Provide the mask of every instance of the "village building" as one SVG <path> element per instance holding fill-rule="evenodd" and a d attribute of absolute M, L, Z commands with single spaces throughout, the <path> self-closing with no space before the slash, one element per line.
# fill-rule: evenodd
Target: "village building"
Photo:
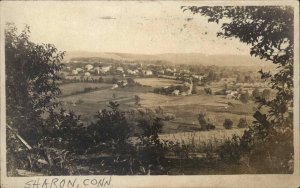
<path fill-rule="evenodd" d="M 101 70 L 101 68 L 99 67 L 95 67 L 93 70 L 94 73 L 96 74 L 100 74 Z"/>
<path fill-rule="evenodd" d="M 112 88 L 110 89 L 115 89 L 119 87 L 118 84 L 113 84 Z"/>
<path fill-rule="evenodd" d="M 111 66 L 105 66 L 101 67 L 101 70 L 99 70 L 103 73 L 107 73 L 111 68 Z"/>
<path fill-rule="evenodd" d="M 77 75 L 78 73 L 78 71 L 76 70 L 72 70 L 71 74 L 73 75 Z"/>
<path fill-rule="evenodd" d="M 172 93 L 172 95 L 178 96 L 180 92 L 179 90 L 174 90 Z"/>
<path fill-rule="evenodd" d="M 116 70 L 120 72 L 124 73 L 124 71 L 123 67 L 117 67 L 117 69 Z"/>
<path fill-rule="evenodd" d="M 93 69 L 93 65 L 89 64 L 85 66 L 85 68 L 88 72 L 89 71 Z"/>
<path fill-rule="evenodd" d="M 159 70 L 158 73 L 162 75 L 166 72 L 163 70 Z"/>
<path fill-rule="evenodd" d="M 139 72 L 136 68 L 136 70 L 132 70 L 128 69 L 127 72 L 128 74 L 135 75 Z"/>
<path fill-rule="evenodd" d="M 75 70 L 79 73 L 85 71 L 81 68 L 76 68 Z"/>
<path fill-rule="evenodd" d="M 148 70 L 144 71 L 144 73 L 145 75 L 149 76 L 153 75 L 153 72 L 151 70 Z"/>

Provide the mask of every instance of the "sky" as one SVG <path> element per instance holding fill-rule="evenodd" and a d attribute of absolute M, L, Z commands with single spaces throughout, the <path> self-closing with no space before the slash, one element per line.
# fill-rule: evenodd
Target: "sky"
<path fill-rule="evenodd" d="M 31 30 L 31 40 L 37 43 L 50 43 L 55 45 L 59 50 L 68 51 L 114 52 L 146 54 L 177 53 L 229 54 L 235 54 L 242 55 L 249 54 L 249 46 L 241 43 L 236 39 L 223 39 L 215 36 L 220 29 L 220 25 L 213 23 L 208 23 L 207 18 L 200 15 L 194 15 L 187 11 L 183 12 L 180 8 L 183 5 L 200 5 L 199 2 L 192 1 L 188 2 L 171 1 L 167 2 L 152 1 L 140 2 L 136 1 L 132 2 L 100 1 L 97 2 L 93 1 L 88 2 L 78 1 L 69 2 L 65 1 L 61 2 L 57 1 L 53 2 L 47 1 L 42 2 L 32 1 L 28 2 L 3 2 L 1 9 L 1 22 L 14 22 L 21 31 L 25 24 L 29 25 Z"/>

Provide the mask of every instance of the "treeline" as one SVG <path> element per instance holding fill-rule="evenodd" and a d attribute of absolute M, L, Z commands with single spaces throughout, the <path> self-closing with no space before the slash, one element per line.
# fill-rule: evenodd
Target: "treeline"
<path fill-rule="evenodd" d="M 153 92 L 158 94 L 167 95 L 174 95 L 173 91 L 174 92 L 176 90 L 180 91 L 179 92 L 179 93 L 188 91 L 190 89 L 189 86 L 183 85 L 170 85 L 172 86 L 158 88 L 154 88 Z"/>

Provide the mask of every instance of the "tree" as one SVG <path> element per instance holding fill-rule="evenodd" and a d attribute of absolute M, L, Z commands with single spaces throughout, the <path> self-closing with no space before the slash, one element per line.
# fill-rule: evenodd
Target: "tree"
<path fill-rule="evenodd" d="M 201 127 L 201 130 L 206 131 L 212 130 L 215 129 L 214 123 L 213 120 L 215 118 L 211 117 L 208 117 L 206 113 L 205 112 L 201 112 L 198 116 L 198 120 Z"/>
<path fill-rule="evenodd" d="M 57 80 L 61 80 L 58 74 L 62 67 L 61 62 L 65 52 L 58 52 L 54 45 L 48 44 L 35 44 L 29 40 L 30 30 L 28 25 L 19 35 L 16 26 L 12 23 L 7 23 L 5 30 L 5 51 L 6 73 L 6 99 L 7 121 L 10 126 L 17 129 L 20 134 L 28 141 L 32 144 L 36 144 L 41 135 L 43 124 L 42 115 L 48 112 L 58 105 L 56 98 L 60 91 Z"/>
<path fill-rule="evenodd" d="M 117 84 L 118 83 L 118 79 L 115 77 L 113 77 L 111 81 L 113 85 L 114 84 Z"/>
<path fill-rule="evenodd" d="M 252 96 L 254 100 L 258 99 L 261 95 L 261 93 L 260 93 L 258 88 L 256 86 L 255 88 L 252 92 Z"/>
<path fill-rule="evenodd" d="M 210 88 L 204 88 L 204 92 L 205 91 L 207 95 L 212 95 L 212 89 Z"/>
<path fill-rule="evenodd" d="M 237 126 L 239 128 L 244 128 L 248 127 L 248 123 L 246 118 L 240 118 Z"/>
<path fill-rule="evenodd" d="M 221 6 L 213 6 L 215 7 L 204 6 L 200 7 L 194 6 L 182 7 L 184 11 L 188 10 L 195 14 L 200 14 L 208 17 L 208 22 L 215 22 L 219 24 L 222 19 L 221 31 L 216 35 L 225 38 L 237 38 L 242 42 L 252 46 L 250 52 L 250 54 L 271 62 L 278 66 L 275 73 L 259 71 L 262 79 L 269 81 L 270 87 L 276 91 L 276 97 L 271 100 L 259 100 L 259 107 L 264 106 L 269 107 L 269 112 L 265 114 L 266 118 L 255 119 L 257 121 L 253 124 L 251 132 L 253 144 L 251 147 L 252 151 L 262 152 L 261 155 L 264 160 L 264 166 L 268 165 L 272 171 L 283 172 L 290 172 L 289 161 L 293 160 L 293 112 L 287 109 L 293 105 L 293 75 L 294 53 L 294 9 L 290 6 Z M 253 159 L 262 163 L 262 159 L 255 159 L 255 153 Z M 268 148 L 259 151 L 261 147 Z M 261 113 L 257 111 L 256 115 Z M 255 166 L 259 168 L 259 164 Z"/>
<path fill-rule="evenodd" d="M 138 125 L 137 126 L 141 128 L 144 132 L 137 138 L 141 141 L 138 143 L 139 147 L 139 152 L 141 156 L 141 161 L 149 166 L 155 165 L 151 168 L 153 168 L 161 166 L 161 160 L 164 156 L 166 151 L 165 150 L 163 143 L 159 138 L 159 134 L 162 130 L 162 126 L 163 128 L 164 124 L 161 118 L 154 116 L 155 117 L 147 117 L 142 119 L 138 121 Z"/>
<path fill-rule="evenodd" d="M 137 95 L 136 94 L 134 98 L 135 100 L 135 104 L 136 106 L 140 106 L 140 102 L 141 98 Z"/>
<path fill-rule="evenodd" d="M 229 119 L 225 119 L 223 125 L 225 129 L 232 129 L 233 124 L 232 120 Z"/>
<path fill-rule="evenodd" d="M 271 90 L 269 89 L 264 89 L 262 93 L 262 99 L 269 100 L 271 95 Z"/>
<path fill-rule="evenodd" d="M 19 34 L 16 26 L 12 23 L 7 23 L 5 29 L 5 53 L 6 75 L 6 97 L 7 131 L 6 144 L 7 142 L 7 164 L 8 174 L 16 175 L 16 169 L 24 169 L 32 171 L 41 171 L 41 164 L 37 160 L 43 158 L 51 162 L 42 168 L 50 175 L 73 174 L 73 169 L 72 158 L 67 150 L 61 150 L 58 146 L 54 149 L 48 147 L 53 144 L 48 141 L 56 141 L 56 138 L 50 137 L 54 135 L 60 137 L 63 136 L 67 141 L 70 135 L 66 135 L 66 130 L 71 124 L 78 123 L 79 117 L 72 113 L 67 113 L 63 110 L 58 113 L 54 111 L 59 105 L 56 97 L 61 93 L 57 82 L 60 80 L 59 73 L 63 66 L 61 63 L 65 52 L 59 52 L 54 45 L 48 44 L 36 44 L 30 41 L 30 30 L 28 25 Z M 17 134 L 21 135 L 22 139 L 16 139 Z M 59 141 L 54 143 L 64 144 L 64 142 Z"/>
<path fill-rule="evenodd" d="M 246 93 L 242 93 L 240 96 L 240 101 L 243 103 L 248 103 L 249 98 L 249 94 L 247 91 Z"/>
<path fill-rule="evenodd" d="M 98 111 L 97 116 L 97 121 L 89 126 L 88 130 L 93 133 L 94 137 L 94 142 L 97 143 L 101 142 L 105 142 L 109 143 L 110 142 L 118 144 L 122 144 L 124 143 L 126 139 L 128 139 L 130 132 L 129 125 L 126 119 L 125 114 L 125 113 L 119 110 L 119 104 L 116 102 L 109 101 L 109 106 L 110 110 L 105 109 Z"/>
<path fill-rule="evenodd" d="M 134 86 L 135 84 L 135 82 L 133 78 L 127 78 L 127 82 L 129 86 Z"/>

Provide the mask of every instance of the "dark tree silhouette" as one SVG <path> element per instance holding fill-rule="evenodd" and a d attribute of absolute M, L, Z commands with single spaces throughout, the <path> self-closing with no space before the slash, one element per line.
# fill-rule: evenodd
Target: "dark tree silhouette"
<path fill-rule="evenodd" d="M 57 82 L 60 78 L 57 73 L 61 70 L 62 66 L 61 61 L 64 55 L 64 52 L 58 52 L 54 45 L 48 44 L 36 44 L 30 41 L 29 38 L 30 30 L 28 25 L 19 35 L 16 26 L 11 23 L 7 23 L 5 30 L 5 51 L 6 73 L 6 104 L 7 120 L 8 124 L 14 128 L 18 129 L 20 134 L 25 137 L 28 141 L 34 144 L 39 137 L 40 128 L 44 125 L 41 118 L 42 114 L 56 107 L 58 103 L 56 100 L 57 95 L 61 93 Z"/>
<path fill-rule="evenodd" d="M 290 162 L 293 161 L 293 111 L 288 109 L 293 106 L 293 74 L 294 52 L 294 9 L 290 6 L 215 6 L 203 6 L 199 7 L 196 6 L 182 7 L 183 11 L 190 11 L 194 14 L 199 14 L 208 17 L 208 22 L 215 22 L 219 24 L 222 19 L 221 31 L 217 33 L 217 36 L 225 38 L 237 38 L 242 42 L 252 46 L 249 54 L 271 62 L 277 65 L 276 73 L 259 71 L 262 79 L 269 81 L 271 89 L 276 90 L 276 97 L 270 100 L 263 99 L 259 100 L 259 107 L 265 106 L 269 109 L 268 113 L 264 115 L 260 112 L 256 112 L 255 117 L 256 121 L 252 127 L 252 132 L 254 143 L 253 151 L 255 148 L 263 160 L 252 158 L 261 163 L 265 164 L 260 166 L 269 166 L 272 172 L 291 172 L 291 168 L 288 167 Z M 265 149 L 259 151 L 263 146 Z"/>

